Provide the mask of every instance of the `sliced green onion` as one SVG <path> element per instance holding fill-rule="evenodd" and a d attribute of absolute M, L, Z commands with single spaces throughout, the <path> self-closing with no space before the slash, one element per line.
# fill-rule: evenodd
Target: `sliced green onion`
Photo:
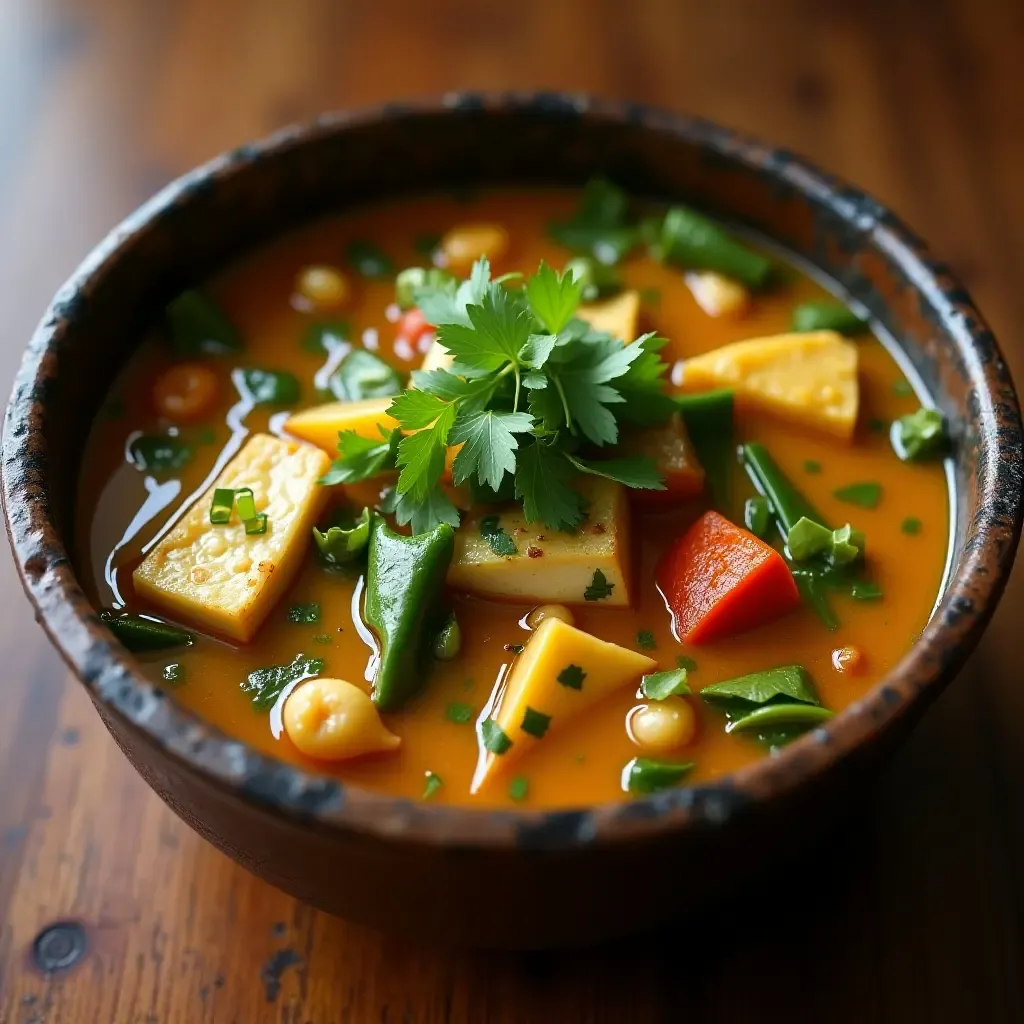
<path fill-rule="evenodd" d="M 423 800 L 431 799 L 443 786 L 443 780 L 441 776 L 429 770 L 425 772 L 425 783 L 422 795 Z"/>
<path fill-rule="evenodd" d="M 235 493 L 233 489 L 223 488 L 216 488 L 214 493 L 209 516 L 211 524 L 222 525 L 230 522 Z"/>
<path fill-rule="evenodd" d="M 806 332 L 830 330 L 846 335 L 854 335 L 862 333 L 867 329 L 867 324 L 844 305 L 835 301 L 818 301 L 801 304 L 793 310 L 792 329 L 797 332 Z"/>
<path fill-rule="evenodd" d="M 446 706 L 445 715 L 446 720 L 458 724 L 467 724 L 472 720 L 474 712 L 473 708 L 470 704 L 462 702 L 451 702 Z"/>
<path fill-rule="evenodd" d="M 266 534 L 268 526 L 268 518 L 266 513 L 259 513 L 254 517 L 244 521 L 245 533 L 248 535 Z"/>
<path fill-rule="evenodd" d="M 830 552 L 834 565 L 846 565 L 862 557 L 866 547 L 865 535 L 848 523 L 839 529 L 832 531 L 831 548 Z"/>
<path fill-rule="evenodd" d="M 819 523 L 806 517 L 801 517 L 788 532 L 787 543 L 791 556 L 798 561 L 804 561 L 831 550 L 834 533 Z"/>
<path fill-rule="evenodd" d="M 244 523 L 256 517 L 257 512 L 255 505 L 253 492 L 249 487 L 240 488 L 235 491 L 235 499 L 237 506 L 239 517 Z"/>
<path fill-rule="evenodd" d="M 481 735 L 484 748 L 490 752 L 499 755 L 505 754 L 511 747 L 513 743 L 495 720 L 488 718 L 481 724 Z"/>
<path fill-rule="evenodd" d="M 808 501 L 794 486 L 782 471 L 763 444 L 752 442 L 742 446 L 743 462 L 755 485 L 768 499 L 778 520 L 783 534 L 787 535 L 797 521 L 803 517 L 821 524 L 822 518 Z"/>
<path fill-rule="evenodd" d="M 682 395 L 676 398 L 686 428 L 701 464 L 705 468 L 716 507 L 722 509 L 730 508 L 730 490 L 732 467 L 736 459 L 736 451 L 733 439 L 734 423 L 734 392 L 730 389 L 717 389 L 703 393 Z"/>
<path fill-rule="evenodd" d="M 510 798 L 518 802 L 523 801 L 527 796 L 529 785 L 527 778 L 520 776 L 513 779 L 509 787 L 509 794 Z"/>

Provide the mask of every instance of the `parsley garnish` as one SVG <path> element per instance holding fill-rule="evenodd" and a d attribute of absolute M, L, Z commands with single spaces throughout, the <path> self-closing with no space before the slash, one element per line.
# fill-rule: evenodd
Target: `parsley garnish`
<path fill-rule="evenodd" d="M 666 367 L 659 354 L 666 341 L 650 333 L 629 344 L 593 330 L 576 316 L 582 290 L 572 273 L 561 275 L 544 263 L 518 290 L 491 280 L 489 262 L 482 258 L 465 282 L 445 281 L 415 289 L 414 298 L 426 321 L 436 326 L 438 342 L 455 357 L 451 370 L 414 371 L 411 388 L 395 398 L 388 411 L 400 428 L 375 442 L 346 431 L 339 436 L 339 455 L 322 483 L 352 483 L 397 467 L 399 474 L 392 510 L 399 524 L 423 533 L 443 521 L 457 527 L 460 515 L 441 486 L 449 448 L 460 445 L 451 467 L 454 485 L 468 483 L 496 494 L 512 490 L 522 503 L 526 519 L 556 530 L 573 530 L 584 518 L 585 502 L 576 485 L 580 472 L 604 476 L 634 488 L 662 489 L 663 479 L 649 458 L 581 459 L 574 454 L 582 443 L 600 448 L 617 443 L 623 424 L 652 425 L 666 421 L 676 408 L 664 390 Z"/>
<path fill-rule="evenodd" d="M 499 516 L 495 515 L 484 517 L 480 523 L 480 534 L 488 543 L 494 553 L 501 556 L 512 556 L 517 554 L 518 550 L 514 542 L 501 526 Z"/>
<path fill-rule="evenodd" d="M 527 705 L 521 725 L 522 731 L 538 739 L 543 738 L 551 722 L 551 716 L 539 712 L 528 706 Z"/>
<path fill-rule="evenodd" d="M 321 659 L 298 654 L 290 664 L 271 666 L 256 669 L 249 673 L 241 685 L 241 689 L 250 695 L 254 707 L 258 710 L 267 710 L 272 706 L 288 684 L 300 679 L 316 677 L 324 670 L 325 662 Z"/>
<path fill-rule="evenodd" d="M 461 702 L 451 702 L 446 706 L 445 717 L 447 720 L 456 724 L 466 724 L 473 718 L 473 708 L 468 704 Z"/>
<path fill-rule="evenodd" d="M 656 649 L 656 642 L 653 633 L 647 630 L 642 630 L 637 632 L 636 637 L 637 646 L 646 649 Z"/>
<path fill-rule="evenodd" d="M 315 624 L 319 622 L 321 617 L 321 608 L 318 602 L 313 602 L 308 604 L 296 604 L 291 606 L 288 612 L 288 622 L 295 624 Z"/>
<path fill-rule="evenodd" d="M 489 718 L 484 720 L 481 727 L 481 736 L 484 748 L 490 752 L 500 756 L 505 753 L 513 746 L 512 742 L 497 723 L 497 722 Z"/>
<path fill-rule="evenodd" d="M 520 776 L 513 779 L 509 787 L 509 795 L 511 799 L 520 802 L 526 798 L 528 791 L 528 779 L 524 777 Z"/>
<path fill-rule="evenodd" d="M 687 681 L 687 671 L 684 667 L 673 670 L 658 671 L 642 676 L 641 691 L 645 697 L 651 700 L 660 701 L 670 696 L 691 694 Z"/>
<path fill-rule="evenodd" d="M 602 571 L 598 569 L 594 573 L 591 583 L 585 590 L 584 597 L 586 601 L 599 601 L 610 597 L 614 588 L 615 584 L 609 583 Z"/>
<path fill-rule="evenodd" d="M 574 664 L 570 664 L 559 673 L 557 680 L 560 684 L 568 688 L 577 690 L 581 690 L 587 673 L 581 667 Z"/>

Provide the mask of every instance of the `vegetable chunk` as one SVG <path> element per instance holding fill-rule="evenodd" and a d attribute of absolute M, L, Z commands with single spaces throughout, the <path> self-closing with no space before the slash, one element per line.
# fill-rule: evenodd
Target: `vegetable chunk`
<path fill-rule="evenodd" d="M 420 368 L 424 371 L 439 370 L 450 370 L 455 358 L 439 341 L 435 340 L 427 351 Z"/>
<path fill-rule="evenodd" d="M 851 438 L 856 422 L 859 400 L 857 347 L 833 330 L 804 333 L 792 333 L 737 342 L 686 360 L 684 364 L 683 389 L 689 391 L 702 391 L 723 387 L 733 388 L 739 401 L 750 406 L 845 439 Z"/>
<path fill-rule="evenodd" d="M 588 323 L 594 330 L 605 332 L 628 343 L 633 341 L 639 336 L 638 325 L 640 306 L 640 293 L 636 290 L 627 290 L 612 298 L 603 301 L 580 305 L 575 315 Z"/>
<path fill-rule="evenodd" d="M 658 585 L 671 611 L 674 629 L 681 639 L 689 643 L 706 643 L 765 624 L 793 610 L 800 600 L 796 584 L 782 557 L 776 550 L 715 512 L 709 510 L 662 557 L 657 574 Z"/>
<path fill-rule="evenodd" d="M 663 426 L 625 432 L 617 448 L 617 454 L 648 458 L 654 461 L 657 470 L 665 480 L 665 490 L 635 490 L 631 496 L 634 501 L 655 506 L 699 496 L 704 490 L 705 473 L 698 459 L 681 415 L 677 413 Z"/>
<path fill-rule="evenodd" d="M 330 464 L 326 455 L 312 446 L 265 435 L 254 435 L 213 484 L 135 570 L 133 577 L 137 596 L 182 619 L 239 641 L 248 643 L 301 564 L 313 526 L 327 498 L 327 490 L 316 483 Z M 209 522 L 214 490 L 250 488 L 256 509 L 267 517 L 266 533 L 248 534 L 236 511 L 229 522 L 221 526 Z"/>
<path fill-rule="evenodd" d="M 630 604 L 631 584 L 629 566 L 629 512 L 625 489 L 619 483 L 595 477 L 581 477 L 577 486 L 589 503 L 588 514 L 575 533 L 556 532 L 539 523 L 528 523 L 520 506 L 467 518 L 456 534 L 455 554 L 447 581 L 454 588 L 491 598 L 542 603 L 579 604 L 594 600 L 609 606 L 623 607 Z M 500 544 L 495 542 L 497 535 L 505 538 Z M 598 573 L 598 587 L 593 587 Z"/>
<path fill-rule="evenodd" d="M 374 440 L 381 440 L 381 430 L 390 431 L 396 428 L 399 424 L 386 412 L 393 400 L 390 396 L 359 401 L 340 401 L 327 403 L 304 410 L 289 417 L 283 426 L 287 432 L 324 450 L 333 456 L 337 452 L 339 431 L 353 431 L 360 436 Z"/>
<path fill-rule="evenodd" d="M 541 623 L 516 663 L 509 677 L 496 714 L 482 724 L 485 752 L 474 779 L 473 792 L 477 791 L 526 754 L 552 732 L 562 730 L 591 707 L 616 690 L 638 684 L 641 677 L 656 667 L 655 659 L 599 639 L 556 618 L 550 618 Z"/>

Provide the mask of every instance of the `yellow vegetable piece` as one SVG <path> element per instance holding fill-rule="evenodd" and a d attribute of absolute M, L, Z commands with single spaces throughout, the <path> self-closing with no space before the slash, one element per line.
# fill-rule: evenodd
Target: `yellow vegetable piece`
<path fill-rule="evenodd" d="M 137 597 L 169 612 L 174 617 L 242 642 L 248 642 L 296 574 L 310 542 L 311 530 L 327 499 L 328 491 L 317 483 L 331 462 L 324 453 L 312 446 L 265 435 L 254 435 L 226 467 L 209 490 L 197 500 L 173 529 L 153 548 L 133 575 Z M 236 509 L 229 524 L 211 525 L 209 515 L 215 488 L 251 488 L 257 511 L 267 515 L 267 530 L 261 534 L 247 535 Z"/>
<path fill-rule="evenodd" d="M 713 271 L 689 271 L 684 276 L 684 280 L 701 309 L 710 317 L 739 317 L 746 311 L 750 301 L 750 293 L 742 283 Z"/>
<path fill-rule="evenodd" d="M 692 705 L 680 696 L 672 696 L 662 700 L 639 706 L 631 711 L 627 721 L 627 730 L 634 742 L 645 750 L 656 753 L 665 753 L 688 744 L 695 738 L 697 727 L 696 717 Z"/>
<path fill-rule="evenodd" d="M 305 268 L 298 276 L 296 283 L 297 290 L 314 308 L 322 310 L 336 309 L 347 305 L 351 296 L 351 290 L 348 280 L 343 273 L 334 267 L 319 265 L 314 265 Z"/>
<path fill-rule="evenodd" d="M 353 431 L 362 437 L 382 441 L 381 428 L 388 432 L 399 425 L 386 411 L 394 400 L 389 397 L 350 402 L 346 401 L 332 402 L 313 407 L 294 414 L 284 423 L 284 429 L 289 433 L 313 444 L 334 456 L 337 452 L 339 431 Z"/>
<path fill-rule="evenodd" d="M 624 687 L 637 686 L 642 675 L 655 669 L 656 663 L 652 658 L 597 638 L 555 617 L 543 621 L 527 644 L 509 676 L 497 710 L 491 716 L 510 743 L 501 754 L 483 751 L 472 786 L 474 793 L 503 773 L 552 733 L 563 730 L 606 696 Z"/>
<path fill-rule="evenodd" d="M 594 581 L 596 571 L 601 573 L 611 590 L 594 605 L 622 607 L 630 605 L 630 558 L 629 509 L 623 486 L 601 478 L 581 476 L 576 485 L 589 503 L 587 517 L 574 534 L 550 530 L 541 523 L 527 523 L 521 507 L 510 507 L 497 516 L 497 523 L 518 550 L 513 556 L 496 553 L 484 533 L 493 533 L 495 512 L 488 509 L 464 520 L 456 535 L 456 549 L 447 580 L 453 588 L 488 597 L 523 602 L 577 605 L 588 604 L 585 594 Z"/>
<path fill-rule="evenodd" d="M 499 264 L 509 249 L 509 234 L 502 225 L 491 223 L 473 223 L 454 226 L 444 235 L 439 245 L 439 250 L 444 260 L 444 265 L 455 274 L 461 276 L 468 275 L 474 263 L 483 256 L 487 256 L 492 265 Z"/>
<path fill-rule="evenodd" d="M 285 731 L 297 748 L 309 757 L 327 761 L 343 761 L 367 754 L 393 750 L 400 746 L 401 740 L 384 726 L 376 707 L 367 693 L 351 683 L 338 678 L 316 678 L 301 683 L 287 698 L 282 715 Z"/>
<path fill-rule="evenodd" d="M 856 422 L 859 402 L 857 346 L 832 330 L 804 333 L 792 333 L 737 342 L 685 361 L 682 385 L 685 391 L 700 391 L 723 387 L 733 388 L 740 403 L 845 439 L 851 438 Z"/>
<path fill-rule="evenodd" d="M 438 370 L 449 370 L 455 358 L 439 341 L 435 340 L 427 352 L 420 367 L 423 371 Z"/>
<path fill-rule="evenodd" d="M 628 342 L 634 341 L 638 336 L 638 324 L 640 308 L 640 293 L 635 290 L 626 290 L 611 298 L 600 302 L 583 304 L 579 307 L 576 315 L 591 325 L 595 330 L 604 332 Z"/>

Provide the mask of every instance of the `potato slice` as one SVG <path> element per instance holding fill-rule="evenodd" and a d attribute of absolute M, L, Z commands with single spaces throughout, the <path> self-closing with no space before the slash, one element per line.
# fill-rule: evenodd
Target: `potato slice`
<path fill-rule="evenodd" d="M 723 387 L 733 388 L 740 403 L 845 439 L 851 438 L 855 426 L 859 402 L 857 346 L 832 330 L 804 333 L 791 333 L 736 342 L 684 361 L 682 386 L 685 391 L 701 391 Z"/>
<path fill-rule="evenodd" d="M 352 431 L 367 439 L 382 440 L 381 427 L 386 431 L 394 430 L 399 423 L 386 412 L 393 400 L 392 396 L 358 401 L 340 401 L 327 403 L 309 408 L 296 413 L 288 418 L 283 427 L 287 432 L 324 450 L 334 457 L 337 453 L 339 431 Z"/>
<path fill-rule="evenodd" d="M 327 489 L 316 482 L 331 464 L 326 454 L 310 445 L 260 434 L 254 435 L 222 472 L 212 487 L 198 499 L 171 531 L 159 541 L 132 575 L 138 597 L 168 612 L 171 616 L 242 642 L 248 642 L 291 581 L 310 543 L 311 530 L 327 498 Z M 267 530 L 264 534 L 247 535 L 235 509 L 230 524 L 211 525 L 209 514 L 215 488 L 251 488 L 257 510 L 267 515 Z"/>
<path fill-rule="evenodd" d="M 627 607 L 630 602 L 629 541 L 629 510 L 623 486 L 601 478 L 581 476 L 576 486 L 589 502 L 588 516 L 574 534 L 550 530 L 540 523 L 528 524 L 520 507 L 506 508 L 503 512 L 484 511 L 466 519 L 457 531 L 455 555 L 447 577 L 451 587 L 500 600 L 542 603 L 585 604 L 587 590 L 603 578 L 606 584 L 590 591 L 604 595 L 594 601 L 606 606 Z M 493 544 L 487 539 L 498 527 L 515 547 L 516 554 L 500 554 L 504 542 Z"/>
<path fill-rule="evenodd" d="M 485 747 L 473 783 L 474 792 L 505 771 L 553 732 L 562 731 L 591 707 L 613 692 L 629 686 L 636 687 L 643 675 L 656 669 L 657 661 L 642 654 L 600 639 L 556 618 L 549 618 L 541 623 L 512 669 L 496 712 L 491 717 L 492 725 L 483 725 Z"/>

